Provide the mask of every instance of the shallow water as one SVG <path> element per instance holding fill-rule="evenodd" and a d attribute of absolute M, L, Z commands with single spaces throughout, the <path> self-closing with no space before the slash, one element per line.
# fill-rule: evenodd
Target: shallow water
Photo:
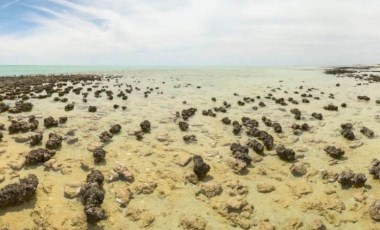
<path fill-rule="evenodd" d="M 108 100 L 105 94 L 96 99 L 90 91 L 87 104 L 82 102 L 82 96 L 71 93 L 67 98 L 76 105 L 73 111 L 65 112 L 64 107 L 67 103 L 53 101 L 54 96 L 43 100 L 30 99 L 34 106 L 33 111 L 19 115 L 0 114 L 0 122 L 9 125 L 8 115 L 14 117 L 36 115 L 40 122 L 39 131 L 44 131 L 44 144 L 49 133 L 53 132 L 63 136 L 73 129 L 79 141 L 71 146 L 64 141 L 62 147 L 53 158 L 63 165 L 60 171 L 46 170 L 43 165 L 14 171 L 9 168 L 9 163 L 17 159 L 20 153 L 30 151 L 28 143 L 16 143 L 12 138 L 18 135 L 5 135 L 0 145 L 0 173 L 5 176 L 2 187 L 30 173 L 36 174 L 40 181 L 36 199 L 20 206 L 0 210 L 0 226 L 12 229 L 32 228 L 61 229 L 136 229 L 140 228 L 163 229 L 179 229 L 181 218 L 196 215 L 204 219 L 209 229 L 238 229 L 249 226 L 260 228 L 274 226 L 278 229 L 311 229 L 319 220 L 329 229 L 378 229 L 378 225 L 368 216 L 368 207 L 376 199 L 380 198 L 379 182 L 367 173 L 372 159 L 377 157 L 380 146 L 377 135 L 371 140 L 358 132 L 363 125 L 371 128 L 376 134 L 380 134 L 380 106 L 373 102 L 380 97 L 378 84 L 357 85 L 357 80 L 324 75 L 322 69 L 256 69 L 252 68 L 238 69 L 208 69 L 106 70 L 102 73 L 123 75 L 117 82 L 131 84 L 142 89 L 128 95 L 128 100 L 124 101 L 116 97 L 118 90 L 115 79 L 100 83 L 114 91 L 114 100 Z M 294 177 L 288 168 L 293 164 L 280 160 L 273 151 L 266 151 L 262 161 L 251 164 L 246 175 L 236 175 L 226 163 L 231 156 L 229 145 L 238 141 L 245 144 L 249 138 L 243 133 L 238 136 L 233 135 L 231 125 L 225 125 L 220 121 L 225 115 L 240 122 L 243 115 L 260 121 L 259 129 L 272 133 L 276 144 L 282 144 L 295 150 L 299 161 L 307 164 L 307 174 L 301 177 Z M 109 217 L 95 226 L 86 224 L 85 217 L 80 199 L 68 199 L 64 197 L 64 185 L 75 182 L 84 183 L 88 171 L 81 169 L 81 162 L 92 168 L 100 169 L 106 177 L 110 169 L 121 163 L 127 166 L 134 175 L 135 181 L 131 183 L 120 181 L 104 184 L 106 195 L 103 206 Z M 230 199 L 228 185 L 237 181 L 248 189 L 248 194 L 242 198 L 255 208 L 240 214 L 234 221 L 231 215 L 223 215 L 223 208 Z M 321 178 L 320 171 L 325 170 L 338 173 L 346 169 L 367 175 L 367 187 L 342 189 L 338 182 L 329 183 Z M 193 162 L 184 167 L 175 163 L 176 157 L 190 156 L 200 154 L 211 167 L 208 177 L 196 185 L 186 182 L 185 176 L 192 173 Z M 122 132 L 114 137 L 104 148 L 107 152 L 106 163 L 94 166 L 92 153 L 86 149 L 89 145 L 99 143 L 99 134 L 115 124 L 122 125 Z M 292 97 L 301 102 L 301 95 L 309 88 L 316 88 L 310 93 L 322 99 L 316 100 L 310 98 L 310 104 L 281 106 L 263 97 L 271 93 L 277 98 Z M 199 108 L 195 116 L 189 119 L 190 129 L 186 132 L 179 131 L 175 112 L 192 107 Z M 223 191 L 220 195 L 211 198 L 195 194 L 203 185 L 221 184 Z M 332 159 L 323 150 L 329 144 L 345 149 L 345 158 L 332 165 Z M 50 116 L 57 118 L 64 115 L 69 117 L 68 122 L 56 128 L 47 129 L 43 127 L 43 118 Z M 202 110 L 222 105 L 224 100 L 233 105 L 226 114 L 217 112 L 217 117 L 202 116 Z M 130 189 L 134 195 L 126 207 L 122 207 L 115 201 L 115 190 Z M 340 134 L 340 125 L 344 122 L 354 123 L 356 141 L 347 141 Z M 132 132 L 139 130 L 139 123 L 147 119 L 152 123 L 152 131 L 138 142 Z M 262 115 L 279 122 L 283 128 L 283 134 L 277 134 L 261 122 Z M 305 122 L 311 126 L 311 131 L 298 136 L 294 135 L 290 125 Z M 152 181 L 158 185 L 151 194 L 138 194 L 134 192 L 138 186 Z M 236 102 L 246 96 L 255 97 L 260 95 L 262 99 L 240 107 Z M 338 112 L 323 110 L 323 106 L 333 103 L 338 106 L 345 101 L 348 108 L 339 108 Z M 258 184 L 274 185 L 276 189 L 269 193 L 260 193 L 257 188 Z M 181 137 L 186 134 L 195 134 L 199 140 L 195 143 L 185 144 Z M 302 110 L 303 121 L 295 121 L 290 111 L 293 107 Z M 147 87 L 160 87 L 145 99 L 143 93 Z M 311 112 L 320 112 L 325 116 L 322 121 L 312 119 Z M 358 94 L 372 97 L 370 102 L 362 102 L 357 100 Z M 267 106 L 254 111 L 251 107 L 263 100 Z M 98 106 L 97 114 L 86 112 L 89 105 Z M 113 104 L 126 105 L 128 110 L 114 109 Z M 330 93 L 335 94 L 335 99 L 327 98 Z M 134 218 L 139 209 L 143 214 Z M 250 156 L 259 156 L 250 150 Z M 218 99 L 214 103 L 212 97 Z"/>

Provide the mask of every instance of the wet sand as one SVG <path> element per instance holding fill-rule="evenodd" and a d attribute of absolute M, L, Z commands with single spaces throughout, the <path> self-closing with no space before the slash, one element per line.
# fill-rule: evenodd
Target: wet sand
<path fill-rule="evenodd" d="M 22 205 L 0 209 L 0 227 L 11 229 L 135 229 L 143 228 L 154 229 L 346 229 L 379 229 L 379 224 L 370 217 L 369 206 L 380 197 L 378 187 L 380 182 L 368 173 L 372 159 L 379 157 L 380 107 L 375 101 L 380 99 L 379 84 L 352 77 L 339 77 L 324 74 L 322 69 L 183 69 L 179 70 L 137 70 L 101 75 L 101 80 L 89 81 L 79 95 L 72 92 L 64 96 L 68 102 L 56 102 L 57 92 L 44 99 L 32 98 L 26 101 L 33 104 L 32 111 L 13 114 L 8 112 L 0 113 L 0 122 L 8 128 L 11 119 L 28 120 L 29 115 L 35 115 L 39 123 L 39 128 L 33 132 L 10 134 L 5 129 L 3 139 L 0 143 L 0 175 L 4 177 L 0 187 L 13 183 L 31 173 L 38 177 L 39 183 L 35 197 Z M 275 147 L 259 156 L 251 148 L 248 153 L 253 161 L 240 173 L 236 173 L 229 165 L 234 159 L 229 146 L 237 142 L 244 145 L 250 140 L 258 138 L 246 136 L 247 126 L 238 135 L 234 135 L 232 125 L 225 125 L 220 121 L 224 116 L 242 124 L 242 117 L 248 117 L 259 122 L 258 128 L 273 136 Z M 101 205 L 108 217 L 96 224 L 87 224 L 81 197 L 67 198 L 67 185 L 73 185 L 74 189 L 85 183 L 86 177 L 94 169 L 99 170 L 106 177 L 103 187 L 106 197 Z M 42 164 L 14 169 L 31 149 L 44 148 L 50 132 L 63 136 L 62 147 L 55 152 L 53 165 L 48 166 Z M 337 181 L 336 174 L 348 170 L 364 174 L 367 179 L 364 186 L 346 188 Z M 202 178 L 196 183 L 188 178 L 193 172 L 194 164 L 192 158 L 199 154 L 210 167 L 206 177 Z M 123 164 L 133 176 L 133 180 L 108 181 L 113 168 Z M 15 137 L 28 137 L 35 132 L 43 132 L 42 145 L 31 147 L 29 143 L 16 143 Z M 190 125 L 187 131 L 181 131 L 178 124 L 183 119 L 175 114 L 191 107 L 198 109 L 186 122 Z M 295 151 L 295 160 L 291 162 L 280 160 L 275 150 L 280 144 Z M 98 136 L 104 131 L 108 131 L 114 124 L 121 124 L 121 133 L 114 135 L 109 143 L 102 143 Z M 55 119 L 67 115 L 67 123 L 45 129 L 43 119 L 51 116 Z M 352 122 L 355 139 L 351 141 L 341 136 L 341 123 Z M 142 140 L 137 140 L 134 132 L 140 130 L 140 123 L 146 120 L 151 122 L 151 131 L 143 136 Z M 333 159 L 323 150 L 328 146 L 334 146 L 346 151 L 341 159 Z M 202 115 L 202 111 L 222 106 L 224 101 L 232 105 L 225 113 L 215 111 L 216 117 Z M 95 165 L 92 150 L 101 145 L 106 152 L 105 161 Z M 277 133 L 262 122 L 263 115 L 282 126 L 282 133 Z M 291 125 L 307 123 L 311 130 L 294 134 Z M 306 171 L 295 177 L 290 169 L 295 162 Z M 131 84 L 133 90 L 127 100 L 117 97 L 118 92 L 127 90 Z M 97 99 L 93 93 L 102 88 L 113 91 L 113 101 L 103 91 Z M 374 131 L 374 137 L 368 138 L 359 131 L 364 126 Z M 301 120 L 295 120 L 290 110 L 296 108 L 302 112 Z M 183 139 L 183 135 L 196 135 L 197 142 L 186 143 Z M 81 93 L 95 85 L 99 86 L 88 92 L 87 102 L 83 102 Z M 329 111 L 322 108 L 330 104 L 338 106 L 338 111 Z M 323 120 L 317 120 L 310 115 L 315 112 L 323 114 Z M 252 97 L 255 101 L 238 105 L 245 97 Z M 284 98 L 287 105 L 279 105 L 273 98 Z M 74 102 L 74 110 L 65 111 L 65 105 Z M 370 96 L 370 101 L 357 100 L 360 95 Z M 97 106 L 97 112 L 88 112 L 88 106 Z M 3 103 L 13 105 L 16 100 L 4 99 Z M 300 103 L 294 105 L 288 101 L 290 96 Z M 147 89 L 151 92 L 147 97 L 143 96 Z M 266 106 L 261 108 L 258 102 L 264 102 Z M 305 97 L 310 103 L 301 103 Z M 341 103 L 346 103 L 348 107 L 342 108 Z M 121 106 L 115 110 L 114 104 Z"/>

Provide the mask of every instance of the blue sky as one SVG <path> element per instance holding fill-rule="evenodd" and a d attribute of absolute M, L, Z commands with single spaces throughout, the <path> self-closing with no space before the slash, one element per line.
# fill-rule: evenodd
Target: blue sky
<path fill-rule="evenodd" d="M 374 0 L 361 1 L 357 0 L 190 0 L 178 1 L 174 0 L 31 0 L 0 0 L 0 64 L 57 64 L 68 65 L 72 64 L 83 65 L 151 65 L 180 66 L 193 65 L 208 66 L 213 65 L 230 66 L 271 66 L 363 64 L 379 63 L 380 43 L 380 32 L 377 28 L 380 20 L 380 1 Z"/>

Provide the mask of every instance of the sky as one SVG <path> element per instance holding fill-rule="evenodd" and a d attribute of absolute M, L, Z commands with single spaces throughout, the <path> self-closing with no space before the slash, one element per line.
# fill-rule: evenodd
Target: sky
<path fill-rule="evenodd" d="M 380 0 L 374 0 L 190 0 L 11 0 L 0 0 L 0 65 L 114 65 L 137 66 L 321 66 L 380 63 Z"/>

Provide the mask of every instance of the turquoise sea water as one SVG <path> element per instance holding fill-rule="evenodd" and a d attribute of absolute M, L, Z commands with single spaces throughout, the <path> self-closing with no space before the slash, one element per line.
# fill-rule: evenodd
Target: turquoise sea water
<path fill-rule="evenodd" d="M 270 67 L 186 67 L 154 66 L 146 67 L 124 66 L 79 66 L 51 65 L 0 65 L 0 76 L 17 76 L 24 75 L 47 74 L 57 74 L 80 73 L 107 73 L 122 74 L 130 71 L 141 70 L 169 70 L 200 69 L 206 70 L 209 69 L 217 69 L 221 70 L 226 69 L 240 69 L 238 70 L 246 69 L 253 70 L 268 71 L 289 69 L 294 69 L 294 67 L 285 68 L 283 67 L 274 67 L 276 68 Z M 317 69 L 314 67 L 307 67 L 301 68 L 297 67 L 296 69 Z"/>
<path fill-rule="evenodd" d="M 75 66 L 53 65 L 48 65 L 44 66 L 36 65 L 4 65 L 0 67 L 0 76 L 17 76 L 22 75 L 45 74 L 52 74 L 75 73 L 97 73 L 106 72 L 121 71 L 126 69 L 126 67 L 114 66 Z"/>

